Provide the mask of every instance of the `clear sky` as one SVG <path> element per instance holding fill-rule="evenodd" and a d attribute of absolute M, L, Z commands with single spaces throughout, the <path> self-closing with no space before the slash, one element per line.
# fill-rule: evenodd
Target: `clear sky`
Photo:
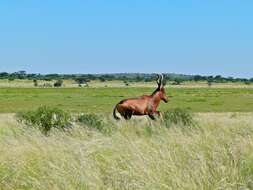
<path fill-rule="evenodd" d="M 0 2 L 0 71 L 12 72 L 22 70 L 38 73 L 103 73 L 126 72 L 160 72 L 215 75 L 220 74 L 225 76 L 246 77 L 253 77 L 253 0 L 247 0 L 165 0 L 52 0 L 9 0 Z"/>

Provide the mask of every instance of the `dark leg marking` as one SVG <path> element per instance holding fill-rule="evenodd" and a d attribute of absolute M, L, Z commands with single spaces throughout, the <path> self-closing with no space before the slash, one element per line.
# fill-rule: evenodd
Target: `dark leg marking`
<path fill-rule="evenodd" d="M 155 115 L 149 114 L 148 115 L 152 120 L 156 120 L 154 116 Z"/>
<path fill-rule="evenodd" d="M 124 114 L 124 118 L 127 120 L 130 120 L 132 116 L 132 110 L 126 110 Z"/>

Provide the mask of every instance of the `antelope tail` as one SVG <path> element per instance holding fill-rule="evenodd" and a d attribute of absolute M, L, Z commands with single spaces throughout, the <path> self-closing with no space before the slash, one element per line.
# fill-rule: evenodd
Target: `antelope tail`
<path fill-rule="evenodd" d="M 113 115 L 114 119 L 119 120 L 121 119 L 116 115 L 116 112 L 118 104 L 117 104 L 114 109 L 113 111 Z"/>

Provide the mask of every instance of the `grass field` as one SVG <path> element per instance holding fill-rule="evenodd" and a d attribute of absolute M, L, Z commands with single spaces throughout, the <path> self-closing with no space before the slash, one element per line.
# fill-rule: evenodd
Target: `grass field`
<path fill-rule="evenodd" d="M 8 113 L 31 110 L 43 105 L 55 106 L 56 107 L 73 112 L 87 112 L 110 113 L 116 103 L 125 98 L 138 96 L 144 94 L 151 94 L 154 88 L 138 88 L 131 87 L 127 88 L 49 88 L 0 88 L 0 113 Z M 171 88 L 167 87 L 167 92 L 168 96 L 171 96 L 170 100 L 168 104 L 162 103 L 159 109 L 163 111 L 169 109 L 177 107 L 186 108 L 194 112 L 253 112 L 253 89 L 249 88 Z"/>
<path fill-rule="evenodd" d="M 115 104 L 122 99 L 147 94 L 151 94 L 154 88 L 146 87 L 128 87 L 64 88 L 0 88 L 0 190 L 25 190 L 29 189 L 48 190 L 100 190 L 104 189 L 111 190 L 162 190 L 187 189 L 191 190 L 201 189 L 205 190 L 240 189 L 253 189 L 253 88 L 198 88 L 188 87 L 173 88 L 169 86 L 166 90 L 170 100 L 168 104 L 162 103 L 159 109 L 163 111 L 178 107 L 195 112 L 194 116 L 197 126 L 185 127 L 175 124 L 167 129 L 161 121 L 151 121 L 147 117 L 135 118 L 130 121 L 114 121 L 110 115 Z M 17 122 L 14 113 L 33 110 L 42 105 L 60 108 L 71 113 L 98 113 L 112 132 L 105 134 L 93 128 L 86 127 L 74 122 L 73 127 L 70 131 L 65 132 L 53 129 L 47 137 L 37 129 L 25 126 Z"/>
<path fill-rule="evenodd" d="M 191 190 L 202 189 L 206 190 L 223 189 L 253 189 L 253 113 L 204 113 L 194 115 L 199 127 L 191 128 L 183 128 L 176 125 L 166 129 L 160 122 L 151 122 L 145 119 L 114 123 L 118 128 L 110 135 L 106 135 L 94 130 L 76 125 L 70 132 L 53 131 L 49 136 L 45 136 L 39 131 L 32 128 L 26 128 L 15 122 L 14 114 L 0 114 L 0 190 L 25 190 L 29 189 L 46 190 L 99 190 L 103 189 L 134 190 L 167 190 L 184 189 Z M 108 118 L 106 122 L 113 123 Z"/>

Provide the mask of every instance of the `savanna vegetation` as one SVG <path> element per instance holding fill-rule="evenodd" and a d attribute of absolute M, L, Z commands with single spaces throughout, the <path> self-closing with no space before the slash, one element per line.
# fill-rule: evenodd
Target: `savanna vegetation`
<path fill-rule="evenodd" d="M 162 116 L 153 122 L 147 117 L 135 117 L 129 121 L 114 121 L 111 115 L 113 107 L 122 99 L 152 93 L 155 85 L 155 75 L 142 74 L 84 75 L 53 75 L 28 74 L 24 71 L 13 73 L 0 73 L 0 138 L 0 190 L 50 189 L 59 190 L 82 189 L 93 190 L 110 189 L 115 190 L 140 189 L 147 190 L 202 189 L 206 190 L 221 189 L 253 189 L 253 96 L 252 79 L 237 79 L 218 76 L 182 75 L 166 74 L 167 83 L 166 90 L 170 100 L 168 104 L 162 103 L 159 108 L 162 112 Z"/>
<path fill-rule="evenodd" d="M 46 136 L 37 126 L 40 122 L 30 126 L 30 118 L 41 117 L 40 112 L 47 113 L 48 120 L 41 121 L 46 123 L 50 120 L 56 120 L 65 118 L 64 114 L 58 110 L 44 108 L 31 113 L 26 113 L 18 117 L 12 114 L 0 114 L 0 189 L 6 190 L 23 189 L 54 190 L 85 189 L 98 190 L 105 189 L 145 189 L 170 190 L 179 189 L 204 189 L 208 190 L 219 189 L 253 189 L 253 126 L 252 113 L 205 113 L 190 115 L 182 110 L 177 110 L 166 112 L 166 116 L 163 120 L 151 121 L 144 118 L 127 121 L 115 122 L 106 115 L 95 116 L 91 114 L 71 115 L 71 127 L 65 128 L 52 127 Z M 24 121 L 19 121 L 21 116 Z M 39 116 L 33 116 L 34 112 Z"/>

